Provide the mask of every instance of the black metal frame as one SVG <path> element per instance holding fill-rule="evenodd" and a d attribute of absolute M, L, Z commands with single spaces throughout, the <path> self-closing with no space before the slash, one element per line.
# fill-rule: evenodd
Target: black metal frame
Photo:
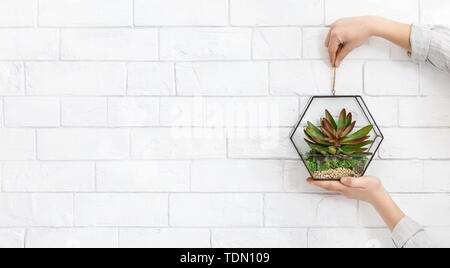
<path fill-rule="evenodd" d="M 380 135 L 379 136 L 381 139 L 368 162 L 362 174 L 363 177 L 375 156 L 375 154 L 379 149 L 381 145 L 384 140 L 384 136 L 381 131 L 377 124 L 368 107 L 363 99 L 361 95 L 337 95 L 339 96 L 331 95 L 325 95 L 323 96 L 314 96 L 310 98 L 305 109 L 304 110 L 299 120 L 290 136 L 290 139 L 294 146 L 301 159 L 312 179 L 315 180 L 310 170 L 308 169 L 306 161 L 302 155 L 299 149 L 295 143 L 293 137 L 300 125 L 312 103 L 314 99 L 337 98 L 354 98 L 357 102 L 361 109 L 365 117 L 372 119 L 374 126 L 378 131 Z M 320 181 L 338 181 L 341 179 L 320 179 Z M 367 115 L 363 106 L 367 109 L 368 114 Z M 362 103 L 359 101 L 361 99 Z M 369 150 L 372 148 L 371 146 Z M 378 137 L 378 132 L 377 135 Z"/>

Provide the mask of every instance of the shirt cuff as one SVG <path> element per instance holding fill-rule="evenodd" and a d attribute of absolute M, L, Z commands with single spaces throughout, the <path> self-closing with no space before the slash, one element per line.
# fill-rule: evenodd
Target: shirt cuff
<path fill-rule="evenodd" d="M 425 230 L 419 225 L 419 224 L 415 222 L 410 218 L 406 216 L 397 224 L 392 233 L 392 238 L 394 243 L 397 248 L 403 248 L 409 240 L 419 233 Z"/>
<path fill-rule="evenodd" d="M 413 24 L 412 26 L 410 40 L 412 49 L 412 53 L 408 53 L 414 62 L 419 63 L 426 62 L 428 58 L 432 37 L 432 33 L 430 29 L 426 26 Z"/>

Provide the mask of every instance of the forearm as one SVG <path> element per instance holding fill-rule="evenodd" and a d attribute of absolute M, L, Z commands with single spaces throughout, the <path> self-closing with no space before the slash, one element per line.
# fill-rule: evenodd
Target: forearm
<path fill-rule="evenodd" d="M 410 39 L 411 35 L 411 25 L 398 22 L 379 17 L 368 17 L 371 21 L 371 35 L 380 37 L 390 41 L 405 49 L 410 52 L 412 51 L 411 43 Z"/>
<path fill-rule="evenodd" d="M 396 226 L 405 216 L 405 215 L 402 211 L 392 199 L 388 192 L 383 188 L 376 194 L 371 203 L 378 213 L 383 219 L 386 224 L 392 232 Z"/>

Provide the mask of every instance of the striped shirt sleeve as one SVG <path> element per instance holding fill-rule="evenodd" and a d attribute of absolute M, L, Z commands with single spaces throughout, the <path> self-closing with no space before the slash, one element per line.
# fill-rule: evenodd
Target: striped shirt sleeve
<path fill-rule="evenodd" d="M 426 232 L 419 224 L 414 221 L 409 217 L 404 217 L 397 225 L 394 229 L 392 233 L 392 238 L 394 243 L 397 248 L 430 248 L 435 247 L 432 241 L 428 236 Z"/>
<path fill-rule="evenodd" d="M 411 40 L 412 52 L 408 54 L 415 62 L 420 63 L 427 62 L 439 69 L 450 73 L 450 28 L 442 26 L 433 26 L 417 25 L 413 24 L 410 39 Z"/>

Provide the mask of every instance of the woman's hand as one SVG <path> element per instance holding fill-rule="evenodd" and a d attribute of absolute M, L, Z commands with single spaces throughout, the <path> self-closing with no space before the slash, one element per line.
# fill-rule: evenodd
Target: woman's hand
<path fill-rule="evenodd" d="M 369 37 L 373 35 L 373 28 L 375 17 L 357 17 L 353 18 L 347 18 L 341 19 L 332 24 L 324 45 L 328 48 L 331 65 L 333 66 L 339 67 L 343 59 L 352 51 L 363 44 Z M 342 46 L 341 50 L 338 49 Z"/>
<path fill-rule="evenodd" d="M 378 178 L 365 176 L 367 177 L 355 178 L 349 177 L 343 178 L 339 181 L 316 181 L 309 178 L 307 179 L 308 183 L 315 185 L 326 190 L 338 193 L 348 198 L 363 201 L 371 204 L 377 211 L 384 220 L 391 231 L 394 229 L 397 224 L 405 215 L 392 199 L 388 192 L 387 192 Z"/>
<path fill-rule="evenodd" d="M 357 178 L 348 177 L 340 179 L 342 181 L 315 181 L 310 178 L 308 179 L 308 183 L 312 184 L 324 189 L 341 194 L 346 197 L 352 199 L 364 201 L 371 204 L 376 203 L 379 198 L 386 192 L 379 179 L 375 177 L 365 177 Z"/>
<path fill-rule="evenodd" d="M 373 16 L 368 16 L 364 17 L 357 17 L 341 19 L 332 24 L 324 45 L 328 47 L 330 60 L 332 66 L 339 67 L 343 59 L 352 51 L 363 44 L 370 36 L 377 36 L 386 39 L 411 52 L 412 48 L 410 43 L 411 25 L 397 22 L 379 17 Z"/>

